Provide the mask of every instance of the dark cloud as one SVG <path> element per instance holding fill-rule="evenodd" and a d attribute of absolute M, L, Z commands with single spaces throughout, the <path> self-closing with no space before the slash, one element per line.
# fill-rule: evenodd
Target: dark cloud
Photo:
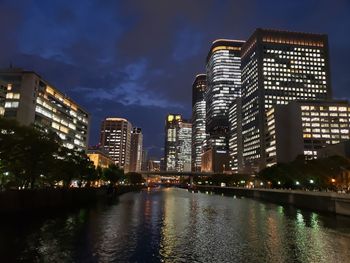
<path fill-rule="evenodd" d="M 347 64 L 350 59 L 350 38 L 348 31 L 350 24 L 350 4 L 348 0 L 309 0 L 282 1 L 268 0 L 264 1 L 252 0 L 242 1 L 234 0 L 201 0 L 191 1 L 185 0 L 169 1 L 159 0 L 97 1 L 37 1 L 19 1 L 1 0 L 0 5 L 0 67 L 8 66 L 10 62 L 23 67 L 34 70 L 88 109 L 92 114 L 91 144 L 97 143 L 100 120 L 107 116 L 118 116 L 127 118 L 135 125 L 143 128 L 145 136 L 145 146 L 151 150 L 151 155 L 159 156 L 164 142 L 163 128 L 165 115 L 170 112 L 179 112 L 189 119 L 191 112 L 191 86 L 195 75 L 205 71 L 205 59 L 212 41 L 218 38 L 246 39 L 258 27 L 276 28 L 299 31 L 329 33 L 333 89 L 336 98 L 350 98 L 350 77 Z"/>

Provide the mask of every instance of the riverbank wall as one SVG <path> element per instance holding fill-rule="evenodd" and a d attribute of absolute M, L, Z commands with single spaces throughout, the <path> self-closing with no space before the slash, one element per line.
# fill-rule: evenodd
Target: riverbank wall
<path fill-rule="evenodd" d="M 332 192 L 318 192 L 294 190 L 265 189 L 259 189 L 257 188 L 253 189 L 233 187 L 205 186 L 195 186 L 195 189 L 202 191 L 211 191 L 215 193 L 242 196 L 284 205 L 291 205 L 299 208 L 342 215 L 350 216 L 350 194 L 340 194 Z"/>
<path fill-rule="evenodd" d="M 40 210 L 62 208 L 74 208 L 90 204 L 102 200 L 110 199 L 125 193 L 133 191 L 137 191 L 141 189 L 141 186 L 117 186 L 111 192 L 111 189 L 103 188 L 79 188 L 57 189 L 46 189 L 24 190 L 12 190 L 0 192 L 0 214 L 7 213 L 30 212 Z"/>

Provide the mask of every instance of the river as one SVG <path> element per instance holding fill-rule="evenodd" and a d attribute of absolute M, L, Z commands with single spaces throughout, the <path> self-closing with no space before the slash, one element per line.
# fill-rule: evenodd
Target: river
<path fill-rule="evenodd" d="M 45 214 L 4 217 L 0 217 L 0 262 L 150 262 L 350 262 L 350 218 L 326 214 L 322 214 L 245 198 L 216 195 L 209 193 L 193 193 L 183 189 L 169 188 L 160 188 L 133 193 L 128 193 L 121 196 L 114 202 L 109 204 L 103 203 L 72 211 L 58 211 Z"/>

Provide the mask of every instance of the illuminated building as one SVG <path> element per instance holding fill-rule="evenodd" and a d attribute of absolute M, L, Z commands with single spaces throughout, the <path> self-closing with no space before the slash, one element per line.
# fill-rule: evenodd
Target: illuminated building
<path fill-rule="evenodd" d="M 94 147 L 88 148 L 87 154 L 89 158 L 94 164 L 95 167 L 108 168 L 109 165 L 113 164 L 113 161 L 104 150 Z"/>
<path fill-rule="evenodd" d="M 142 155 L 143 141 L 143 137 L 142 133 L 141 128 L 138 128 L 134 127 L 131 134 L 131 140 L 130 159 L 130 171 L 132 172 L 141 171 L 142 161 Z"/>
<path fill-rule="evenodd" d="M 201 171 L 201 158 L 203 146 L 203 142 L 206 137 L 206 128 L 205 124 L 206 112 L 206 104 L 204 96 L 204 93 L 206 89 L 206 74 L 200 74 L 196 76 L 196 77 L 192 86 L 192 167 L 192 171 Z"/>
<path fill-rule="evenodd" d="M 177 131 L 178 123 L 182 121 L 182 116 L 179 114 L 168 114 L 166 118 L 165 129 L 165 154 L 164 158 L 165 164 L 165 170 L 168 171 L 176 171 L 176 159 L 177 141 L 176 143 L 177 135 Z"/>
<path fill-rule="evenodd" d="M 154 172 L 159 171 L 160 171 L 160 161 L 158 160 L 153 160 L 152 157 L 149 161 L 148 159 L 148 169 L 146 170 Z"/>
<path fill-rule="evenodd" d="M 242 48 L 242 129 L 243 151 L 243 163 L 247 172 L 251 172 L 258 171 L 265 167 L 265 123 L 266 111 L 275 105 L 284 105 L 296 100 L 326 100 L 331 98 L 331 92 L 330 77 L 328 55 L 328 40 L 327 35 L 323 35 L 282 31 L 261 29 L 257 29 Z"/>
<path fill-rule="evenodd" d="M 27 71 L 17 68 L 10 68 L 5 70 L 0 70 L 0 79 L 6 86 L 6 96 L 4 106 L 4 117 L 14 119 L 23 125 L 29 125 L 34 123 L 52 130 L 61 138 L 64 146 L 70 149 L 86 150 L 87 146 L 89 126 L 89 114 L 80 106 L 46 81 L 36 73 L 32 71 Z"/>
<path fill-rule="evenodd" d="M 5 106 L 6 96 L 7 88 L 7 84 L 0 79 L 0 117 L 4 115 L 5 111 L 5 107 L 3 106 Z"/>
<path fill-rule="evenodd" d="M 212 154 L 211 158 L 206 157 L 202 160 L 211 161 L 216 160 L 221 164 L 205 164 L 205 167 L 219 167 L 219 170 L 212 170 L 215 172 L 222 172 L 229 169 L 228 156 L 229 116 L 228 115 L 230 106 L 234 99 L 241 96 L 241 48 L 245 41 L 219 39 L 213 42 L 207 58 L 206 70 L 207 78 L 207 87 L 205 95 L 206 105 L 206 132 L 208 135 L 207 146 L 203 151 L 204 155 Z"/>
<path fill-rule="evenodd" d="M 241 108 L 242 110 L 241 98 L 236 98 L 230 106 L 229 111 L 229 122 L 230 126 L 229 133 L 229 146 L 230 164 L 230 168 L 233 173 L 238 173 L 242 172 L 243 167 L 243 163 L 242 140 L 242 121 Z"/>
<path fill-rule="evenodd" d="M 166 135 L 165 148 L 165 167 L 166 171 L 191 171 L 191 154 L 192 124 L 182 119 L 182 116 L 178 114 L 169 114 L 166 120 L 165 131 Z"/>
<path fill-rule="evenodd" d="M 211 148 L 210 148 L 203 152 L 202 157 L 202 162 L 201 171 L 204 172 L 212 172 L 223 173 L 223 172 L 228 170 L 229 158 L 229 156 L 226 151 L 218 151 L 212 152 L 215 151 Z"/>
<path fill-rule="evenodd" d="M 101 147 L 105 150 L 112 159 L 117 166 L 124 169 L 125 172 L 129 172 L 130 158 L 131 136 L 131 129 L 132 125 L 129 121 L 123 118 L 107 118 L 101 122 L 100 143 Z"/>
<path fill-rule="evenodd" d="M 192 123 L 187 122 L 183 120 L 183 121 L 179 122 L 177 127 L 176 152 L 176 170 L 180 172 L 184 172 L 191 171 L 191 160 L 192 138 Z"/>
<path fill-rule="evenodd" d="M 317 151 L 328 145 L 338 144 L 340 142 L 345 141 L 350 139 L 350 106 L 347 101 L 305 101 L 303 102 L 291 102 L 287 105 L 277 105 L 267 111 L 266 116 L 266 155 L 266 165 L 270 166 L 277 163 L 293 161 L 299 155 L 303 155 L 308 159 L 317 158 Z"/>

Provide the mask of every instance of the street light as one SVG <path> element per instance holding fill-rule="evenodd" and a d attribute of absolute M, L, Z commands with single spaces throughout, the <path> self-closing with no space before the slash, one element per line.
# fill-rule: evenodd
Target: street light
<path fill-rule="evenodd" d="M 309 184 L 313 184 L 314 182 L 315 181 L 311 179 L 309 182 L 311 183 Z"/>
<path fill-rule="evenodd" d="M 300 182 L 298 181 L 296 181 L 296 185 L 300 185 Z"/>
<path fill-rule="evenodd" d="M 335 183 L 336 181 L 333 177 L 331 180 L 332 183 Z"/>

